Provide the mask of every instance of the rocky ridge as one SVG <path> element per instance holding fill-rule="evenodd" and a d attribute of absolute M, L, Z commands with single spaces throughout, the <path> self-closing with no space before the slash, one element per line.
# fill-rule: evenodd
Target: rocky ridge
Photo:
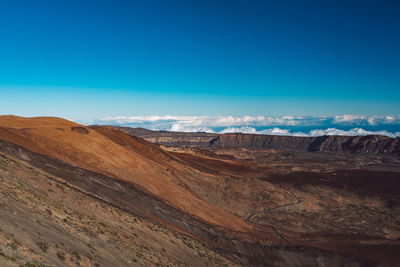
<path fill-rule="evenodd" d="M 382 154 L 387 153 L 400 154 L 400 137 L 394 138 L 376 135 L 358 136 L 329 136 L 307 137 L 283 136 L 234 133 L 224 134 L 202 133 L 178 133 L 163 131 L 153 131 L 139 128 L 117 127 L 131 134 L 151 142 L 168 146 L 183 146 L 206 147 L 235 148 L 258 149 L 278 149 L 295 150 L 311 152 L 341 152 Z"/>

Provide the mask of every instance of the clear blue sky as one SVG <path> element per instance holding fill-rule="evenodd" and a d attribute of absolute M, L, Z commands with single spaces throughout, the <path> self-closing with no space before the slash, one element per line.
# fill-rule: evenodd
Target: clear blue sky
<path fill-rule="evenodd" d="M 376 114 L 400 114 L 400 1 L 348 1 L 313 1 L 309 0 L 299 1 L 242 1 L 226 0 L 172 1 L 160 0 L 122 1 L 56 0 L 42 1 L 2 0 L 0 12 L 0 114 L 14 114 L 28 116 L 51 115 L 84 120 L 119 115 L 287 115 Z"/>

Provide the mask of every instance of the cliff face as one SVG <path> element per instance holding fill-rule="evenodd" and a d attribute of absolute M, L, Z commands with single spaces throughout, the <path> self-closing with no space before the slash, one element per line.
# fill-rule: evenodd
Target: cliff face
<path fill-rule="evenodd" d="M 279 136 L 266 135 L 244 134 L 240 133 L 228 134 L 196 133 L 180 133 L 161 131 L 160 132 L 134 128 L 125 127 L 121 127 L 122 130 L 151 142 L 171 146 L 186 146 L 209 147 L 234 148 L 261 149 L 275 149 L 296 150 L 312 152 L 337 152 L 366 153 L 381 154 L 385 153 L 400 154 L 400 137 L 392 138 L 384 136 L 373 135 L 365 136 L 331 136 L 309 137 Z"/>
<path fill-rule="evenodd" d="M 313 142 L 308 149 L 310 151 L 334 152 L 336 151 L 341 152 L 366 153 L 382 154 L 383 153 L 391 153 L 400 154 L 400 137 L 393 138 L 382 136 L 372 135 L 367 136 L 355 136 L 351 137 L 343 136 L 324 136 L 315 138 Z"/>
<path fill-rule="evenodd" d="M 214 140 L 210 144 L 211 146 L 239 148 L 239 147 L 257 149 L 284 149 L 303 150 L 307 150 L 307 149 L 314 139 L 306 137 L 293 137 L 281 136 L 263 135 L 243 134 L 237 133 L 235 134 L 224 134 L 219 136 Z"/>
<path fill-rule="evenodd" d="M 219 136 L 208 144 L 208 145 L 222 147 L 239 147 L 259 149 L 285 149 L 306 151 L 313 152 L 340 152 L 363 153 L 372 153 L 376 154 L 391 153 L 400 154 L 400 137 L 392 138 L 384 136 L 371 135 L 367 136 L 331 136 L 309 137 L 272 136 L 262 135 L 236 134 L 225 134 Z"/>

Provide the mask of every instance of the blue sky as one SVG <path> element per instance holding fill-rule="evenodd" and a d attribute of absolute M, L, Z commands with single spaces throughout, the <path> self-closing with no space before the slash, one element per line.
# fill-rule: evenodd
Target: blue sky
<path fill-rule="evenodd" d="M 235 116 L 252 115 L 280 116 L 285 115 L 335 115 L 339 114 L 400 115 L 400 1 L 236 1 L 232 0 L 194 1 L 88 1 L 43 1 L 3 0 L 0 6 L 0 114 L 14 114 L 26 116 L 48 115 L 85 120 L 121 115 L 231 115 Z"/>

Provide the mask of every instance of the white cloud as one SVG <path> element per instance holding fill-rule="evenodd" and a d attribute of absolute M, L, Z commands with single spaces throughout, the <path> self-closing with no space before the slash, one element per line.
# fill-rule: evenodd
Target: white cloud
<path fill-rule="evenodd" d="M 244 133 L 276 135 L 310 136 L 325 135 L 364 135 L 375 134 L 391 136 L 399 136 L 399 132 L 394 132 L 388 131 L 388 125 L 396 125 L 391 130 L 400 128 L 400 115 L 392 116 L 379 116 L 375 115 L 371 116 L 355 115 L 321 116 L 316 117 L 308 116 L 284 116 L 280 117 L 260 116 L 178 116 L 166 115 L 164 116 L 126 116 L 108 117 L 92 122 L 95 124 L 104 124 L 137 127 L 141 127 L 153 130 L 163 130 L 181 132 L 208 132 L 231 133 L 239 132 Z M 308 127 L 307 133 L 295 128 Z M 374 129 L 369 131 L 363 128 Z"/>
<path fill-rule="evenodd" d="M 247 125 L 252 126 L 303 126 L 327 124 L 348 125 L 348 124 L 363 125 L 396 124 L 400 124 L 400 115 L 396 116 L 379 116 L 375 115 L 371 116 L 353 115 L 325 116 L 314 117 L 294 116 L 271 117 L 265 116 L 176 116 L 166 115 L 164 116 L 127 116 L 107 117 L 94 122 L 101 124 L 110 123 L 118 124 L 141 123 L 180 123 L 194 126 L 217 127 L 243 126 Z"/>
<path fill-rule="evenodd" d="M 330 128 L 322 130 L 317 129 L 315 130 L 311 130 L 309 135 L 312 136 L 333 135 L 355 136 L 358 135 L 383 135 L 387 136 L 394 137 L 400 136 L 400 132 L 392 133 L 384 130 L 378 131 L 368 131 L 361 128 L 354 128 L 352 129 L 347 131 L 334 128 Z"/>
<path fill-rule="evenodd" d="M 333 119 L 333 123 L 338 124 L 350 124 L 365 125 L 369 125 L 373 126 L 383 124 L 400 124 L 400 115 L 396 116 L 386 116 L 374 115 L 370 116 L 354 115 L 341 115 L 339 116 L 334 116 Z"/>
<path fill-rule="evenodd" d="M 286 129 L 277 128 L 277 127 L 270 129 L 266 129 L 258 131 L 255 128 L 246 126 L 247 127 L 230 127 L 226 128 L 218 133 L 240 133 L 257 134 L 272 135 L 295 136 L 313 136 L 334 135 L 349 136 L 353 136 L 362 135 L 360 136 L 369 135 L 382 135 L 391 137 L 395 137 L 400 136 L 400 132 L 392 133 L 384 130 L 380 131 L 368 131 L 361 128 L 355 128 L 348 130 L 342 130 L 334 128 L 322 129 L 316 129 L 312 130 L 308 133 L 301 132 L 295 131 L 292 132 Z"/>
<path fill-rule="evenodd" d="M 341 115 L 339 116 L 334 116 L 334 121 L 332 122 L 337 123 L 349 122 L 362 121 L 366 119 L 366 117 L 365 116 L 355 115 Z"/>
<path fill-rule="evenodd" d="M 149 123 L 149 122 L 162 124 L 168 122 L 175 122 L 183 124 L 188 124 L 194 126 L 221 127 L 238 126 L 250 125 L 261 126 L 285 125 L 289 126 L 309 124 L 314 124 L 322 120 L 320 118 L 295 116 L 272 117 L 262 116 L 175 116 L 167 115 L 165 116 L 127 116 L 107 117 L 94 122 L 100 124 L 112 123 L 115 124 L 144 123 Z"/>
<path fill-rule="evenodd" d="M 197 126 L 192 126 L 183 124 L 175 123 L 173 124 L 172 124 L 169 130 L 169 131 L 180 132 L 205 132 L 210 133 L 214 132 L 213 130 L 207 127 Z"/>
<path fill-rule="evenodd" d="M 228 127 L 219 132 L 220 133 L 243 133 L 256 134 L 257 132 L 255 128 L 247 126 L 242 126 L 244 127 Z"/>
<path fill-rule="evenodd" d="M 247 126 L 242 126 L 244 127 L 230 127 L 226 128 L 221 131 L 217 132 L 220 133 L 242 133 L 255 134 L 274 135 L 305 135 L 304 133 L 300 133 L 298 132 L 294 133 L 290 133 L 290 131 L 286 129 L 282 129 L 277 127 L 275 127 L 271 129 L 266 129 L 258 131 L 255 128 Z"/>

